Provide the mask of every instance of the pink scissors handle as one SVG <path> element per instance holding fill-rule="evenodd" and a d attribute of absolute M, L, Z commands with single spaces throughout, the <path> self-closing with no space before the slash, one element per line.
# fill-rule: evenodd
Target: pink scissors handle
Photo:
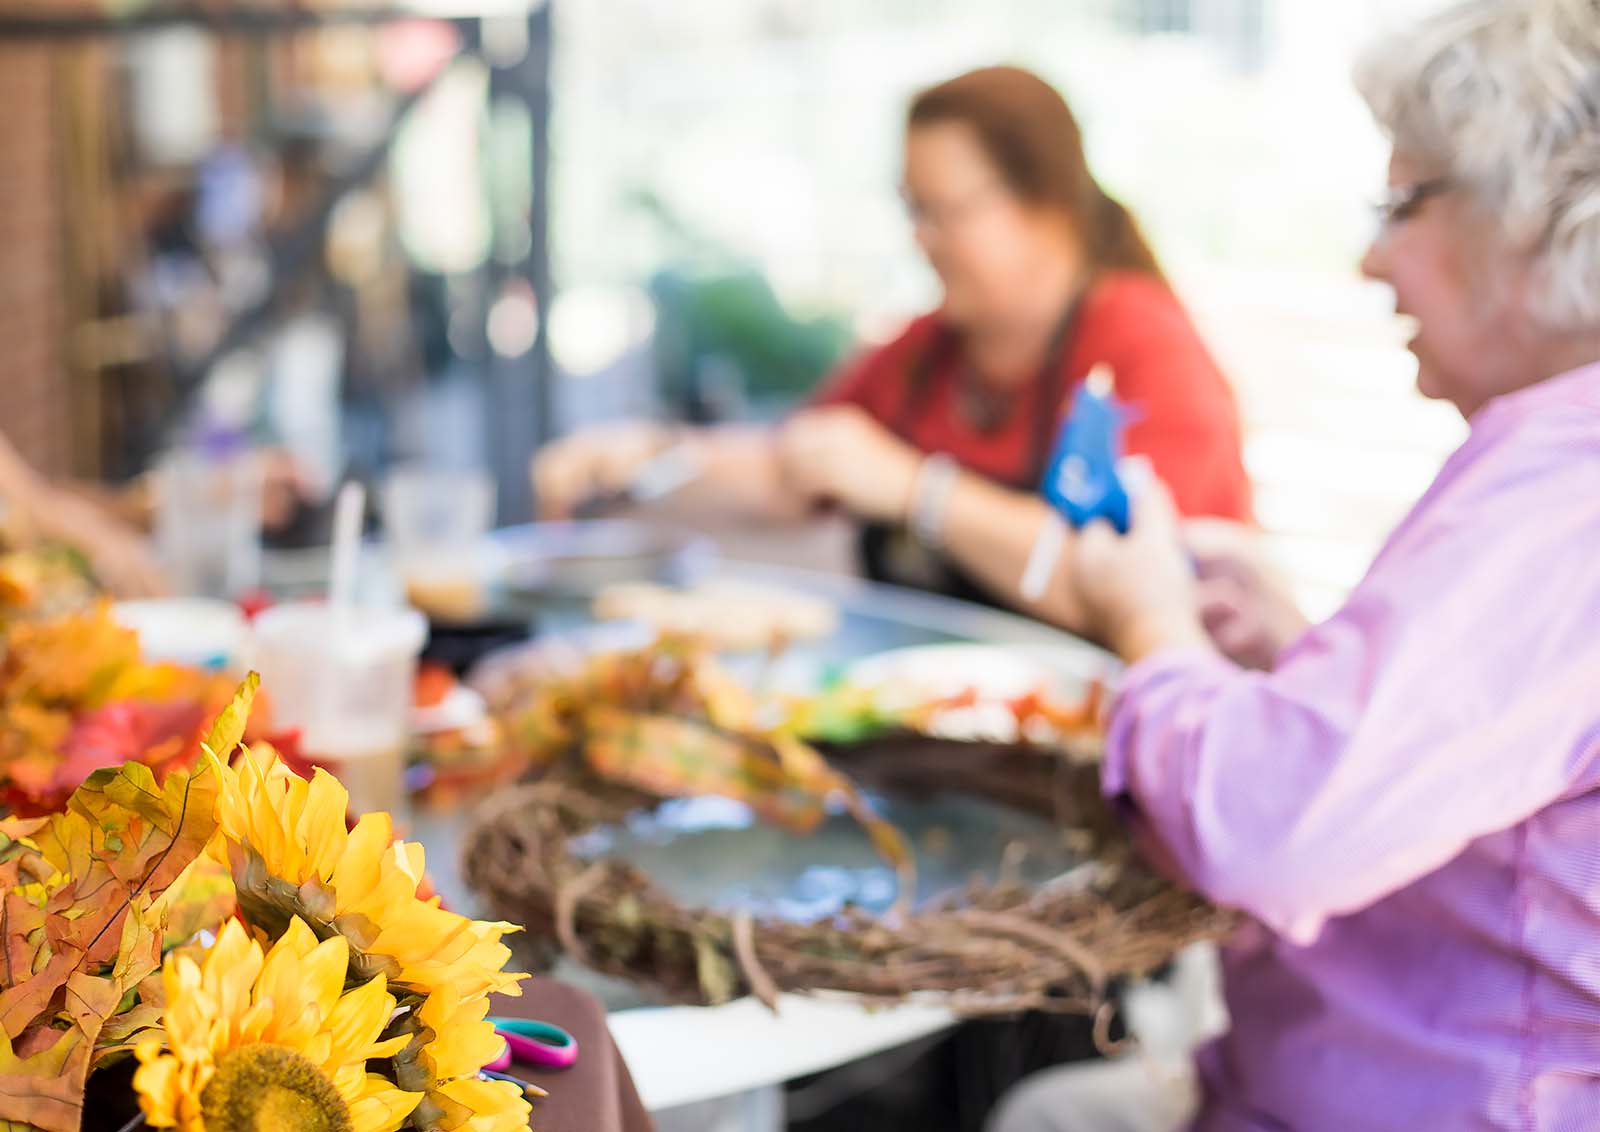
<path fill-rule="evenodd" d="M 512 1059 L 525 1064 L 559 1069 L 571 1067 L 578 1060 L 578 1046 L 576 1040 L 562 1032 L 560 1039 L 546 1040 L 497 1028 L 498 1033 L 505 1042 Z"/>

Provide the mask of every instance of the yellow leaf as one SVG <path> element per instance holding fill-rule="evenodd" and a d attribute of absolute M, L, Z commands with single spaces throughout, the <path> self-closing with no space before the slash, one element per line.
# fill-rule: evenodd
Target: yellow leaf
<path fill-rule="evenodd" d="M 232 701 L 217 717 L 204 744 L 216 758 L 226 762 L 243 737 L 253 701 L 260 683 L 259 675 L 252 670 L 238 689 Z"/>

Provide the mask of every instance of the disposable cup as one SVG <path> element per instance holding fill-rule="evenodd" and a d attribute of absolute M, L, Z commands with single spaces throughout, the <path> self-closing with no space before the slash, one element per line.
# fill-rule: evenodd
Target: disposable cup
<path fill-rule="evenodd" d="M 299 729 L 304 752 L 337 776 L 349 792 L 352 812 L 388 811 L 400 822 L 406 814 L 405 767 L 413 735 L 410 721 L 417 661 L 428 631 L 424 617 L 413 609 L 356 607 L 341 611 L 322 603 L 299 602 L 276 606 L 255 619 L 258 664 L 276 727 Z"/>

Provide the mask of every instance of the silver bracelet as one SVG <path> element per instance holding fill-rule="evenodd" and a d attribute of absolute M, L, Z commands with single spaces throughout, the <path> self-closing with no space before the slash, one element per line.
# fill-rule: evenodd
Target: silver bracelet
<path fill-rule="evenodd" d="M 932 549 L 940 548 L 945 510 L 961 470 L 959 464 L 947 453 L 937 452 L 925 456 L 917 469 L 907 516 L 907 525 L 919 542 Z"/>

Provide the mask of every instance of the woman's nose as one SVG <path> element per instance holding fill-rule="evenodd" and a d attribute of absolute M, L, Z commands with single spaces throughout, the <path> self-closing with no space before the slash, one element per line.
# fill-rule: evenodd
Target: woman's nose
<path fill-rule="evenodd" d="M 1360 262 L 1360 271 L 1365 278 L 1386 282 L 1389 281 L 1388 262 L 1383 236 L 1380 232 L 1370 243 Z"/>

